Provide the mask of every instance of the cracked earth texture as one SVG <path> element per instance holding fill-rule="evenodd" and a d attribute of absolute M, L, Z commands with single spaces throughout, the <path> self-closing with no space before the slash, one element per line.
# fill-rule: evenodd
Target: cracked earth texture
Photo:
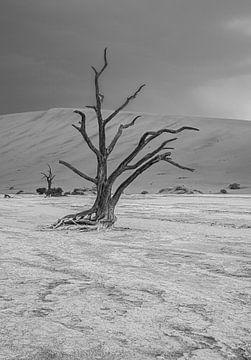
<path fill-rule="evenodd" d="M 113 230 L 98 232 L 81 232 L 73 230 L 45 230 L 42 225 L 50 224 L 60 217 L 89 205 L 94 200 L 90 197 L 67 197 L 50 199 L 29 195 L 24 195 L 9 199 L 0 199 L 0 360 L 93 360 L 146 360 L 150 359 L 195 360 L 248 360 L 251 356 L 249 345 L 251 340 L 250 313 L 250 257 L 251 219 L 250 196 L 191 195 L 187 196 L 153 195 L 140 195 L 124 196 L 117 209 L 118 222 Z"/>

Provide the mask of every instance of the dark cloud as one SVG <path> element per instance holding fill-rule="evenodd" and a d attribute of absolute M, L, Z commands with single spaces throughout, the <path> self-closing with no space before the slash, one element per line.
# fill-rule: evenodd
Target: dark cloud
<path fill-rule="evenodd" d="M 245 84 L 245 93 L 240 89 L 243 77 L 251 75 L 251 0 L 126 0 L 2 0 L 0 19 L 0 44 L 1 48 L 0 63 L 0 113 L 6 113 L 60 107 L 82 106 L 91 101 L 92 77 L 90 70 L 90 64 L 100 65 L 103 47 L 109 46 L 110 65 L 103 83 L 106 94 L 105 108 L 112 108 L 124 97 L 141 82 L 147 82 L 148 87 L 139 99 L 130 108 L 139 111 L 211 116 L 242 117 L 251 118 L 251 112 L 247 111 L 246 101 L 251 93 L 251 87 Z M 232 110 L 226 105 L 235 95 L 238 99 L 238 109 Z M 219 106 L 217 99 L 213 100 L 214 91 L 224 97 L 223 102 L 224 106 Z"/>

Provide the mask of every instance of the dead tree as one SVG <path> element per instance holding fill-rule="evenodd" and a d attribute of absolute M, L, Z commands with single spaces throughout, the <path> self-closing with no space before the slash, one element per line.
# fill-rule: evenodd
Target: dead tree
<path fill-rule="evenodd" d="M 93 205 L 90 209 L 82 211 L 78 213 L 68 215 L 61 219 L 51 226 L 55 228 L 64 225 L 80 225 L 84 227 L 99 227 L 97 226 L 111 227 L 116 220 L 114 212 L 116 206 L 124 190 L 142 173 L 158 162 L 164 161 L 183 170 L 194 171 L 194 169 L 182 165 L 172 160 L 170 151 L 165 150 L 174 149 L 166 146 L 178 139 L 175 136 L 164 141 L 152 151 L 143 156 L 137 161 L 135 159 L 147 145 L 151 143 L 163 134 L 177 134 L 187 130 L 199 130 L 193 127 L 185 126 L 175 129 L 162 128 L 156 131 L 148 131 L 143 134 L 135 147 L 130 154 L 125 157 L 115 170 L 108 174 L 107 167 L 108 160 L 114 149 L 119 139 L 127 128 L 132 127 L 141 116 L 135 116 L 129 123 L 120 125 L 111 142 L 107 144 L 106 132 L 107 126 L 115 117 L 120 112 L 133 100 L 134 100 L 146 84 L 139 86 L 137 90 L 124 101 L 119 107 L 104 118 L 102 112 L 102 106 L 104 97 L 100 92 L 100 77 L 108 66 L 107 55 L 107 48 L 104 51 L 104 63 L 100 71 L 93 67 L 95 79 L 95 105 L 85 107 L 93 110 L 96 116 L 98 129 L 98 147 L 94 144 L 87 133 L 86 124 L 86 116 L 84 112 L 79 110 L 73 111 L 80 116 L 79 126 L 72 125 L 81 135 L 96 158 L 97 164 L 97 172 L 94 178 L 81 171 L 65 161 L 61 160 L 58 162 L 65 166 L 84 179 L 90 182 L 96 186 L 97 190 L 96 198 Z M 133 171 L 115 190 L 113 188 L 115 182 L 123 173 Z"/>
<path fill-rule="evenodd" d="M 53 175 L 52 172 L 51 168 L 49 164 L 46 165 L 48 165 L 48 169 L 47 173 L 45 173 L 41 172 L 42 176 L 43 174 L 42 178 L 45 178 L 47 182 L 47 185 L 46 196 L 50 196 L 51 195 L 52 183 L 52 182 L 56 175 Z"/>

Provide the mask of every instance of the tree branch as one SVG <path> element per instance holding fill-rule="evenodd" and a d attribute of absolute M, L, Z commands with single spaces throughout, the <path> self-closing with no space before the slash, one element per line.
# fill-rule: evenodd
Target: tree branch
<path fill-rule="evenodd" d="M 145 146 L 159 136 L 164 133 L 168 133 L 175 134 L 181 132 L 185 130 L 191 130 L 200 131 L 196 128 L 184 126 L 175 130 L 171 129 L 166 129 L 166 128 L 158 130 L 159 131 L 149 131 L 143 134 L 138 144 L 134 150 L 125 158 L 113 172 L 110 176 L 108 180 L 114 181 L 125 169 L 126 171 L 126 167 L 137 155 Z M 176 138 L 171 139 L 167 141 L 170 142 L 176 140 Z"/>
<path fill-rule="evenodd" d="M 104 95 L 100 94 L 99 85 L 99 78 L 104 71 L 108 65 L 107 56 L 107 48 L 105 48 L 104 51 L 104 64 L 100 71 L 99 71 L 94 67 L 92 65 L 92 68 L 95 74 L 95 90 L 96 102 L 96 106 L 91 108 L 94 108 L 96 112 L 99 124 L 101 127 L 102 122 L 103 122 L 101 110 L 101 106 L 103 101 L 103 96 Z"/>
<path fill-rule="evenodd" d="M 93 105 L 86 105 L 85 108 L 91 109 L 95 111 L 96 113 L 96 107 Z"/>
<path fill-rule="evenodd" d="M 76 110 L 73 112 L 81 116 L 80 127 L 76 126 L 77 125 L 72 124 L 73 127 L 80 132 L 90 149 L 95 153 L 98 158 L 100 154 L 98 150 L 93 144 L 88 135 L 86 131 L 86 115 L 82 112 L 78 110 Z"/>
<path fill-rule="evenodd" d="M 156 156 L 151 159 L 143 164 L 142 166 L 138 167 L 136 171 L 125 180 L 117 189 L 112 198 L 112 199 L 115 203 L 116 204 L 126 187 L 135 180 L 138 176 L 149 168 L 156 163 L 160 161 L 165 161 L 181 169 L 182 169 L 194 172 L 194 169 L 181 165 L 173 161 L 169 156 L 170 156 L 170 152 L 166 152 L 166 153 L 159 155 Z"/>
<path fill-rule="evenodd" d="M 147 162 L 141 166 L 123 182 L 122 183 L 117 189 L 112 198 L 112 199 L 116 204 L 119 199 L 121 195 L 127 186 L 132 182 L 142 173 L 149 168 L 154 164 L 160 161 L 165 154 L 161 155 L 158 155 L 154 157 Z"/>
<path fill-rule="evenodd" d="M 70 164 L 64 161 L 60 160 L 59 159 L 59 163 L 65 166 L 70 169 L 81 177 L 95 184 L 97 184 L 97 180 L 85 174 Z"/>
<path fill-rule="evenodd" d="M 163 142 L 160 146 L 153 151 L 147 154 L 141 159 L 137 162 L 135 164 L 129 165 L 126 166 L 126 170 L 130 170 L 135 169 L 141 165 L 146 161 L 153 157 L 153 156 L 157 154 L 162 150 L 167 149 L 171 149 L 165 147 L 167 143 L 169 143 L 173 141 L 177 140 L 177 138 L 174 138 L 167 140 Z M 167 154 L 171 155 L 171 152 L 167 153 Z"/>
<path fill-rule="evenodd" d="M 116 110 L 111 114 L 104 120 L 105 124 L 106 124 L 112 120 L 116 115 L 128 105 L 131 100 L 135 99 L 138 94 L 145 86 L 145 84 L 144 84 L 140 86 L 132 95 L 128 97 L 124 103 Z"/>
<path fill-rule="evenodd" d="M 191 171 L 191 172 L 195 171 L 195 169 L 184 166 L 179 164 L 175 162 L 171 159 L 169 158 L 164 158 L 166 159 L 162 159 L 167 162 L 168 162 L 173 165 L 181 169 Z"/>
<path fill-rule="evenodd" d="M 108 65 L 107 56 L 107 48 L 105 48 L 104 51 L 104 64 L 100 71 L 98 71 L 95 67 L 91 66 L 95 74 L 95 91 L 96 103 L 95 107 L 91 107 L 95 110 L 97 116 L 99 132 L 99 153 L 102 157 L 106 156 L 105 135 L 105 131 L 104 127 L 105 125 L 103 121 L 102 112 L 102 108 L 103 96 L 100 92 L 99 85 L 99 78 L 104 71 Z"/>
<path fill-rule="evenodd" d="M 48 179 L 52 181 L 55 177 L 56 175 L 51 176 L 51 177 L 48 175 L 42 172 L 40 173 L 44 176 L 42 177 Z"/>
<path fill-rule="evenodd" d="M 184 126 L 175 130 L 171 129 L 164 128 L 157 131 L 149 131 L 145 133 L 144 133 L 139 142 L 139 146 L 144 145 L 144 146 L 157 137 L 164 133 L 168 133 L 175 134 L 179 133 L 185 130 L 190 130 L 199 131 L 199 129 L 192 127 Z"/>
<path fill-rule="evenodd" d="M 48 163 L 47 165 L 49 169 L 48 174 L 42 172 L 40 173 L 44 176 L 42 177 L 45 178 L 50 181 L 52 181 L 56 176 L 57 175 L 52 175 L 52 171 L 50 166 Z"/>
<path fill-rule="evenodd" d="M 107 48 L 105 48 L 104 51 L 104 64 L 101 70 L 99 72 L 93 65 L 92 68 L 95 74 L 95 76 L 99 77 L 104 71 L 108 65 L 107 56 Z"/>
<path fill-rule="evenodd" d="M 118 140 L 121 136 L 123 132 L 123 130 L 129 127 L 134 125 L 137 119 L 141 117 L 141 115 L 137 116 L 129 123 L 127 124 L 121 124 L 118 129 L 118 130 L 110 144 L 107 149 L 107 154 L 109 155 L 113 150 Z"/>

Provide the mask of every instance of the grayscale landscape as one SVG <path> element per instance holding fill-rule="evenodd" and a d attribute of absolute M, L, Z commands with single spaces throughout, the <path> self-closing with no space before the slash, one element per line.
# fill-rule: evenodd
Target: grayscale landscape
<path fill-rule="evenodd" d="M 251 74 L 251 0 L 243 0 L 1 0 L 0 23 L 0 352 L 0 360 L 251 360 Z"/>

